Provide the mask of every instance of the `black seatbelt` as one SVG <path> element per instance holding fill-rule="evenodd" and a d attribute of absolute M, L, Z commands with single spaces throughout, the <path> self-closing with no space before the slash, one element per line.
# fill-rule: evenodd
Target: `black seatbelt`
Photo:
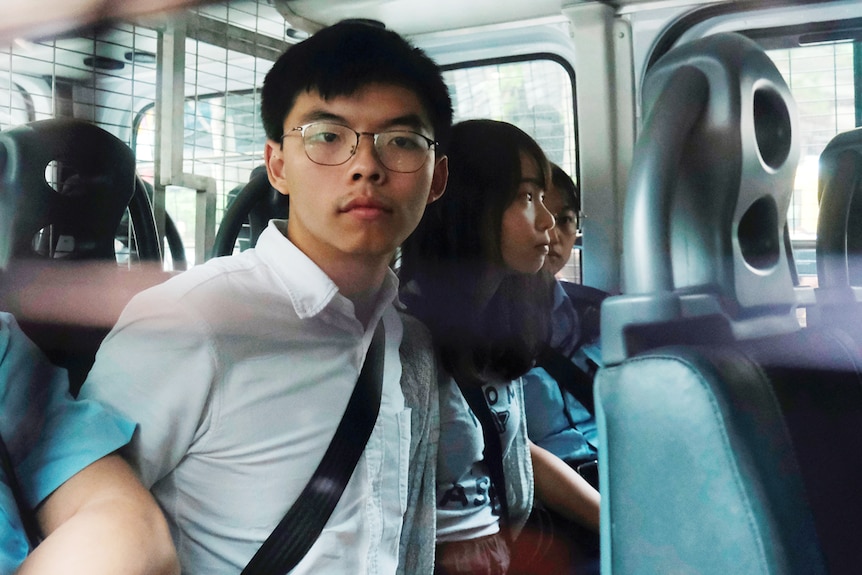
<path fill-rule="evenodd" d="M 567 392 L 580 402 L 591 415 L 595 415 L 593 384 L 594 368 L 592 373 L 584 370 L 559 351 L 548 345 L 538 359 L 537 366 L 543 368 L 556 380 L 562 392 Z M 598 339 L 600 326 L 600 311 L 602 302 L 612 294 L 589 286 L 563 281 L 559 284 L 564 290 L 576 313 L 581 334 L 577 347 L 581 347 Z"/>
<path fill-rule="evenodd" d="M 347 484 L 370 436 L 378 415 L 382 391 L 382 382 L 385 341 L 382 319 L 376 329 L 362 368 L 346 409 L 333 438 L 316 470 L 300 495 L 242 572 L 242 575 L 284 575 L 294 568 L 306 554 L 316 540 L 331 515 Z"/>
<path fill-rule="evenodd" d="M 476 381 L 458 385 L 468 404 L 480 423 L 483 431 L 484 445 L 484 460 L 488 468 L 492 486 L 500 507 L 500 513 L 502 530 L 507 538 L 511 535 L 507 528 L 509 524 L 509 511 L 503 462 L 503 454 L 501 438 L 492 412 L 486 401 L 480 382 Z"/>
<path fill-rule="evenodd" d="M 41 530 L 38 525 L 35 515 L 30 507 L 25 500 L 16 476 L 9 452 L 1 436 L 0 439 L 0 465 L 5 473 L 6 479 L 17 505 L 22 524 L 31 547 L 35 548 L 42 540 Z"/>
<path fill-rule="evenodd" d="M 593 378 L 582 370 L 563 354 L 553 348 L 547 347 L 539 358 L 537 365 L 547 371 L 557 382 L 561 389 L 569 393 L 583 405 L 591 415 L 595 415 L 593 387 Z"/>

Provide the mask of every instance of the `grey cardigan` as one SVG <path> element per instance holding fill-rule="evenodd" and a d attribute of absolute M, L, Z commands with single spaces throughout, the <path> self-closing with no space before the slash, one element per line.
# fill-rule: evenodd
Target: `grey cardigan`
<path fill-rule="evenodd" d="M 401 384 L 406 406 L 411 408 L 411 431 L 408 496 L 399 549 L 399 561 L 397 573 L 405 575 L 420 575 L 433 573 L 436 526 L 436 464 L 439 439 L 439 418 L 438 379 L 442 372 L 438 368 L 430 333 L 420 321 L 401 312 L 404 330 L 400 351 L 402 367 Z"/>
<path fill-rule="evenodd" d="M 419 320 L 403 313 L 404 333 L 400 350 L 402 366 L 401 384 L 406 403 L 411 409 L 411 442 L 408 498 L 400 544 L 398 573 L 405 575 L 420 575 L 433 573 L 436 530 L 436 464 L 439 441 L 439 389 L 442 384 L 447 384 L 450 377 L 439 365 L 428 330 Z M 534 491 L 533 472 L 527 440 L 526 419 L 524 408 L 523 382 L 519 378 L 514 386 L 521 415 L 519 428 L 513 445 L 504 459 L 504 470 L 512 533 L 516 537 L 524 527 L 533 505 Z"/>

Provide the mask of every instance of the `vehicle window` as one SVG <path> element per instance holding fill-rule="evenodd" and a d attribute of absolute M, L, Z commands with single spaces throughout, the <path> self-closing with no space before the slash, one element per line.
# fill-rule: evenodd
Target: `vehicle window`
<path fill-rule="evenodd" d="M 819 156 L 830 140 L 839 133 L 855 128 L 857 124 L 854 79 L 854 44 L 850 42 L 836 42 L 767 51 L 787 82 L 797 104 L 801 151 L 792 201 L 788 213 L 788 220 L 800 282 L 806 285 L 816 285 L 815 241 L 819 209 L 817 191 Z"/>
<path fill-rule="evenodd" d="M 514 61 L 493 61 L 464 64 L 444 71 L 444 79 L 450 87 L 456 121 L 478 118 L 488 118 L 512 123 L 531 135 L 542 147 L 550 160 L 558 164 L 577 181 L 578 175 L 577 135 L 575 118 L 574 75 L 572 70 L 557 60 L 547 57 L 535 57 Z M 579 259 L 577 252 L 561 273 L 566 280 L 580 281 Z"/>
<path fill-rule="evenodd" d="M 27 92 L 14 82 L 13 82 L 10 74 L 6 73 L 0 73 L 0 130 L 4 130 L 30 121 L 34 115 L 34 111 L 32 103 L 28 98 Z"/>
<path fill-rule="evenodd" d="M 259 91 L 266 73 L 278 57 L 294 39 L 288 38 L 284 18 L 266 1 L 246 0 L 206 5 L 190 12 L 190 24 L 185 49 L 185 69 L 184 78 L 186 99 L 183 108 L 184 142 L 182 153 L 184 173 L 214 179 L 216 186 L 216 205 L 215 222 L 220 222 L 230 199 L 248 180 L 251 170 L 262 163 L 265 138 L 259 115 Z M 194 190 L 170 185 L 166 191 L 166 209 L 172 216 L 182 237 L 190 265 L 194 265 L 198 203 Z M 155 163 L 155 108 L 151 105 L 144 109 L 137 120 L 135 149 L 140 172 L 153 175 Z"/>
<path fill-rule="evenodd" d="M 265 138 L 259 115 L 259 94 L 254 90 L 240 92 L 216 94 L 186 100 L 184 107 L 184 130 L 183 169 L 185 173 L 214 178 L 216 185 L 216 222 L 220 221 L 234 191 L 238 191 L 248 180 L 251 169 L 261 164 Z M 195 233 L 197 203 L 196 192 L 179 186 L 169 186 L 166 190 L 166 209 L 173 219 L 182 238 L 190 265 L 194 265 Z M 154 171 L 155 135 L 155 111 L 151 105 L 141 117 L 137 129 L 136 148 L 139 170 L 146 177 L 152 178 Z"/>

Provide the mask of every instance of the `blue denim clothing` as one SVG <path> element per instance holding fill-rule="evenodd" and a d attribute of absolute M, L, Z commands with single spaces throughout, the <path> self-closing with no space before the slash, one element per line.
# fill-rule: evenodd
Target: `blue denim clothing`
<path fill-rule="evenodd" d="M 567 461 L 579 461 L 596 458 L 598 442 L 596 420 L 583 405 L 570 394 L 561 390 L 557 382 L 542 367 L 535 367 L 523 377 L 528 435 L 533 442 Z M 580 326 L 577 312 L 558 281 L 554 293 L 554 308 L 552 321 L 551 346 L 570 358 L 583 369 L 587 368 L 588 355 L 586 351 L 596 352 L 597 343 L 589 342 L 584 347 L 580 347 Z"/>
<path fill-rule="evenodd" d="M 83 468 L 116 450 L 130 441 L 135 428 L 131 422 L 110 414 L 95 402 L 73 399 L 68 390 L 69 386 L 66 372 L 52 365 L 23 333 L 12 315 L 0 311 L 0 434 L 8 449 L 19 485 L 30 508 L 34 508 L 63 483 Z M 5 472 L 0 468 L 0 574 L 10 574 L 23 562 L 31 549 Z"/>

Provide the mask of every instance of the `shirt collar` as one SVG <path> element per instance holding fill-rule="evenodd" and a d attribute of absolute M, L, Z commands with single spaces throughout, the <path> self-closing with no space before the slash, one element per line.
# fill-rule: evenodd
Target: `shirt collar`
<path fill-rule="evenodd" d="M 343 313 L 353 315 L 353 307 L 349 299 L 339 293 L 338 288 L 319 266 L 290 241 L 286 236 L 287 220 L 271 220 L 259 237 L 255 247 L 258 256 L 275 274 L 284 287 L 299 317 L 306 318 L 315 316 L 330 305 Z M 396 299 L 398 291 L 398 277 L 390 268 L 378 292 L 377 305 L 372 317 L 379 318 L 385 308 Z"/>

